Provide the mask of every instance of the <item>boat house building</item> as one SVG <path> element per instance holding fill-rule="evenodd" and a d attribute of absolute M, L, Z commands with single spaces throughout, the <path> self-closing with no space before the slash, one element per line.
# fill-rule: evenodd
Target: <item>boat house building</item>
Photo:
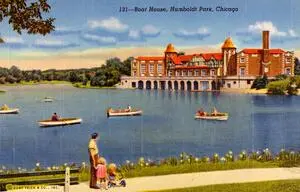
<path fill-rule="evenodd" d="M 269 31 L 262 31 L 262 48 L 248 48 L 238 51 L 230 37 L 225 40 L 219 52 L 215 53 L 197 53 L 189 55 L 180 54 L 172 44 L 168 44 L 162 56 L 139 56 L 133 59 L 131 66 L 131 76 L 121 76 L 121 87 L 126 88 L 153 89 L 185 90 L 196 91 L 218 90 L 222 87 L 229 88 L 250 88 L 256 77 L 266 74 L 269 78 L 273 78 L 277 75 L 283 74 L 290 75 L 294 75 L 294 53 L 290 51 L 286 51 L 278 48 L 272 50 L 270 47 Z"/>

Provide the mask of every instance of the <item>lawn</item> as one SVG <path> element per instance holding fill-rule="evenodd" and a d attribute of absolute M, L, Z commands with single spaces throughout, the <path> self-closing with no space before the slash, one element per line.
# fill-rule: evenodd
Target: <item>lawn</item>
<path fill-rule="evenodd" d="M 16 83 L 10 84 L 11 83 L 2 84 L 6 86 L 11 86 L 26 85 L 33 85 L 48 84 L 71 84 L 70 82 L 66 81 L 58 81 L 55 80 L 51 81 L 38 81 L 40 82 L 34 81 L 21 81 L 20 83 Z"/>
<path fill-rule="evenodd" d="M 113 87 L 107 87 L 93 86 L 90 85 L 90 81 L 88 81 L 86 85 L 84 85 L 81 83 L 77 83 L 73 84 L 74 87 L 79 88 L 95 89 L 109 89 L 107 88 L 111 89 L 115 89 L 115 87 L 111 86 Z"/>
<path fill-rule="evenodd" d="M 178 189 L 166 190 L 161 190 L 158 192 L 300 192 L 300 180 L 283 180 L 279 181 L 275 181 L 257 182 L 250 183 L 230 184 L 225 184 L 213 185 L 197 187 Z"/>
<path fill-rule="evenodd" d="M 123 175 L 127 178 L 133 177 L 152 176 L 162 175 L 175 174 L 183 173 L 202 172 L 212 171 L 223 170 L 244 169 L 253 168 L 272 168 L 279 167 L 279 163 L 277 162 L 270 162 L 272 161 L 264 162 L 260 162 L 252 160 L 246 160 L 244 161 L 228 162 L 224 163 L 218 162 L 220 163 L 201 163 L 195 164 L 197 163 L 189 164 L 183 164 L 174 166 L 172 165 L 165 165 L 146 167 L 138 167 L 133 169 L 125 170 L 124 169 Z"/>

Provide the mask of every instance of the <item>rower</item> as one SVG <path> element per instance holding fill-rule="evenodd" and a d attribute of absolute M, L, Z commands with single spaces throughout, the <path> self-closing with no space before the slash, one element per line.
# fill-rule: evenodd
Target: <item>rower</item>
<path fill-rule="evenodd" d="M 9 108 L 5 103 L 1 108 L 1 110 L 8 110 Z"/>
<path fill-rule="evenodd" d="M 59 118 L 57 114 L 55 112 L 52 116 L 51 120 L 54 121 L 59 121 Z"/>
<path fill-rule="evenodd" d="M 129 105 L 128 104 L 127 108 L 130 113 L 131 110 L 131 106 Z"/>
<path fill-rule="evenodd" d="M 218 112 L 216 108 L 214 106 L 212 113 L 214 116 L 217 116 Z"/>

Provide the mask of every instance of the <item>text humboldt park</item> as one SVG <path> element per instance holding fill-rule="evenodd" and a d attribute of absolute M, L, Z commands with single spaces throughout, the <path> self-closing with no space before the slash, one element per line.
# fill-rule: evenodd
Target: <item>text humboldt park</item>
<path fill-rule="evenodd" d="M 238 12 L 239 9 L 237 7 L 233 8 L 234 7 L 228 7 L 218 6 L 214 7 L 192 6 L 185 6 L 179 7 L 171 6 L 170 8 L 160 7 L 148 6 L 150 7 L 134 7 L 134 9 L 128 9 L 128 11 L 141 12 L 216 12 Z"/>

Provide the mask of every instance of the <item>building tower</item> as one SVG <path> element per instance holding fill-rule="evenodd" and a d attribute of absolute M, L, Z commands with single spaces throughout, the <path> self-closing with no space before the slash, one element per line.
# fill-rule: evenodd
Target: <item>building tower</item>
<path fill-rule="evenodd" d="M 166 73 L 165 73 L 166 75 L 168 69 L 169 71 L 171 66 L 172 60 L 173 60 L 177 58 L 177 52 L 176 52 L 174 47 L 173 44 L 172 45 L 171 43 L 167 45 L 165 52 L 165 66 L 164 68 L 166 69 Z"/>
<path fill-rule="evenodd" d="M 269 70 L 269 65 L 271 64 L 270 60 L 269 47 L 270 40 L 269 42 L 269 31 L 263 31 L 262 34 L 262 50 L 263 48 L 262 62 L 261 75 L 266 74 L 268 74 Z"/>
<path fill-rule="evenodd" d="M 229 75 L 233 75 L 230 73 L 233 73 L 233 69 L 235 72 L 236 68 L 234 65 L 236 65 L 236 61 L 232 58 L 235 57 L 236 52 L 236 48 L 231 38 L 229 36 L 224 42 L 222 48 L 223 58 L 223 62 L 222 71 L 219 72 L 218 75 L 226 76 Z"/>

